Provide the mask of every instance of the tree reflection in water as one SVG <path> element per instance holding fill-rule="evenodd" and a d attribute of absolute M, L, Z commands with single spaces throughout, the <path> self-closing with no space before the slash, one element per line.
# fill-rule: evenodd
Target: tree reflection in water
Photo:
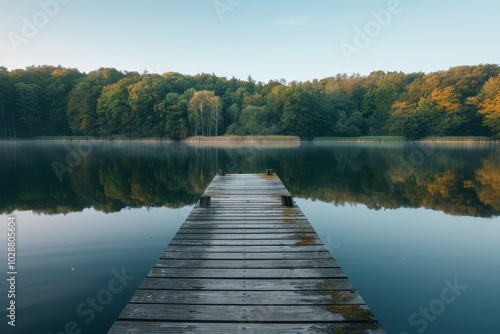
<path fill-rule="evenodd" d="M 90 154 L 82 156 L 82 161 L 59 180 L 52 166 L 53 162 L 65 163 L 69 151 L 82 143 L 34 142 L 1 142 L 0 147 L 0 212 L 7 213 L 17 210 L 30 210 L 44 214 L 56 214 L 80 211 L 90 207 L 107 213 L 119 211 L 127 207 L 181 207 L 193 204 L 221 167 L 232 173 L 259 173 L 268 168 L 274 169 L 290 192 L 296 197 L 313 199 L 338 205 L 351 204 L 363 204 L 373 209 L 419 208 L 424 207 L 454 215 L 492 217 L 500 215 L 500 151 L 499 145 L 455 146 L 438 146 L 417 165 L 411 167 L 411 172 L 403 173 L 401 163 L 415 151 L 415 144 L 284 144 L 253 146 L 197 146 L 175 143 L 93 142 Z"/>

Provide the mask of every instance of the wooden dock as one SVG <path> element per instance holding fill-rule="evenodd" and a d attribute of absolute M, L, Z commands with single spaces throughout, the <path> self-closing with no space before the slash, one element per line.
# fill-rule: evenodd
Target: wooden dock
<path fill-rule="evenodd" d="M 133 333 L 341 333 L 386 333 L 378 324 L 375 318 L 296 204 L 286 202 L 290 195 L 278 177 L 271 172 L 269 174 L 253 175 L 245 174 L 216 176 L 198 203 L 108 333 L 114 334 Z"/>

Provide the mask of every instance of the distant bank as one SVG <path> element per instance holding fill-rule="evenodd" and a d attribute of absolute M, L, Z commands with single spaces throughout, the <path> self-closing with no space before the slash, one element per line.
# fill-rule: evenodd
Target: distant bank
<path fill-rule="evenodd" d="M 460 137 L 456 136 L 434 137 L 428 137 L 418 140 L 411 140 L 401 136 L 371 136 L 349 137 L 318 137 L 311 140 L 307 139 L 302 139 L 298 136 L 262 135 L 250 135 L 246 136 L 232 135 L 216 136 L 198 136 L 188 137 L 181 140 L 176 140 L 165 137 L 153 137 L 139 138 L 118 136 L 108 137 L 80 136 L 53 136 L 29 138 L 0 138 L 0 141 L 88 141 L 117 142 L 180 142 L 193 145 L 213 145 L 222 146 L 236 144 L 241 144 L 256 145 L 268 143 L 286 143 L 295 145 L 304 142 L 324 143 L 333 142 L 358 143 L 397 142 L 425 142 L 448 143 L 500 143 L 500 139 L 488 137 L 470 136 L 466 136 Z"/>
<path fill-rule="evenodd" d="M 208 137 L 203 136 L 189 137 L 182 140 L 183 142 L 187 142 L 191 143 L 196 142 L 243 142 L 254 143 L 275 141 L 284 142 L 301 142 L 301 138 L 297 136 L 262 135 L 251 135 L 245 136 L 231 135 L 226 136 Z"/>
<path fill-rule="evenodd" d="M 254 135 L 245 136 L 229 135 L 230 136 L 207 137 L 200 136 L 184 138 L 182 142 L 192 146 L 201 146 L 232 147 L 251 146 L 282 147 L 299 147 L 301 143 L 301 138 L 296 136 L 282 136 L 270 135 L 266 136 Z"/>
<path fill-rule="evenodd" d="M 476 137 L 472 136 L 456 137 L 457 136 L 451 137 L 426 137 L 422 139 L 418 140 L 410 140 L 404 137 L 400 136 L 363 136 L 359 137 L 322 137 L 314 138 L 313 142 L 323 143 L 330 142 L 354 142 L 359 143 L 366 142 L 370 143 L 379 142 L 424 142 L 447 143 L 500 143 L 500 139 L 498 139 L 487 137 Z"/>

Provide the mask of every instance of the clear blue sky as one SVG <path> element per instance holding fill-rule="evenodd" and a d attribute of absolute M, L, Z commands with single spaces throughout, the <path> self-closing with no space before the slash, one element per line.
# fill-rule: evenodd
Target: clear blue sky
<path fill-rule="evenodd" d="M 367 74 L 375 70 L 394 70 L 407 72 L 444 70 L 452 66 L 486 63 L 500 63 L 500 46 L 498 34 L 500 30 L 500 1 L 486 0 L 465 1 L 461 0 L 303 0 L 144 0 L 140 1 L 116 0 L 41 0 L 42 3 L 59 3 L 53 11 L 41 8 L 39 0 L 0 0 L 0 65 L 11 69 L 44 64 L 74 67 L 87 72 L 102 67 L 114 67 L 120 70 L 159 72 L 174 71 L 189 74 L 204 72 L 229 77 L 246 78 L 250 75 L 257 80 L 267 82 L 270 78 L 302 81 L 331 76 L 340 73 L 356 73 Z M 377 23 L 371 13 L 387 10 L 391 2 L 399 3 L 390 18 L 383 17 L 383 24 Z M 368 26 L 371 36 L 369 45 L 355 44 L 357 27 L 363 32 Z M 341 46 L 349 45 L 358 50 L 347 58 L 342 50 Z M 38 25 L 36 33 L 25 27 L 31 24 Z"/>

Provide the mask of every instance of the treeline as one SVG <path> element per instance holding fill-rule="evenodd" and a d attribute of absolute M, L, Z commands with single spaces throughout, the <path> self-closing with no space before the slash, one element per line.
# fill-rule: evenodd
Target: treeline
<path fill-rule="evenodd" d="M 346 137 L 372 135 L 401 135 L 413 140 L 428 136 L 500 136 L 500 68 L 497 64 L 457 67 L 434 73 L 373 72 L 368 76 L 340 74 L 334 77 L 304 82 L 269 81 L 268 83 L 256 82 L 250 77 L 246 81 L 205 74 L 193 76 L 170 72 L 162 75 L 132 72 L 122 72 L 112 68 L 104 68 L 88 73 L 82 73 L 76 69 L 48 66 L 31 67 L 9 71 L 0 66 L 0 136 L 5 138 L 72 135 L 87 136 L 165 137 L 179 139 L 195 135 L 213 136 L 226 134 L 245 135 L 293 135 L 308 139 L 315 137 Z"/>

